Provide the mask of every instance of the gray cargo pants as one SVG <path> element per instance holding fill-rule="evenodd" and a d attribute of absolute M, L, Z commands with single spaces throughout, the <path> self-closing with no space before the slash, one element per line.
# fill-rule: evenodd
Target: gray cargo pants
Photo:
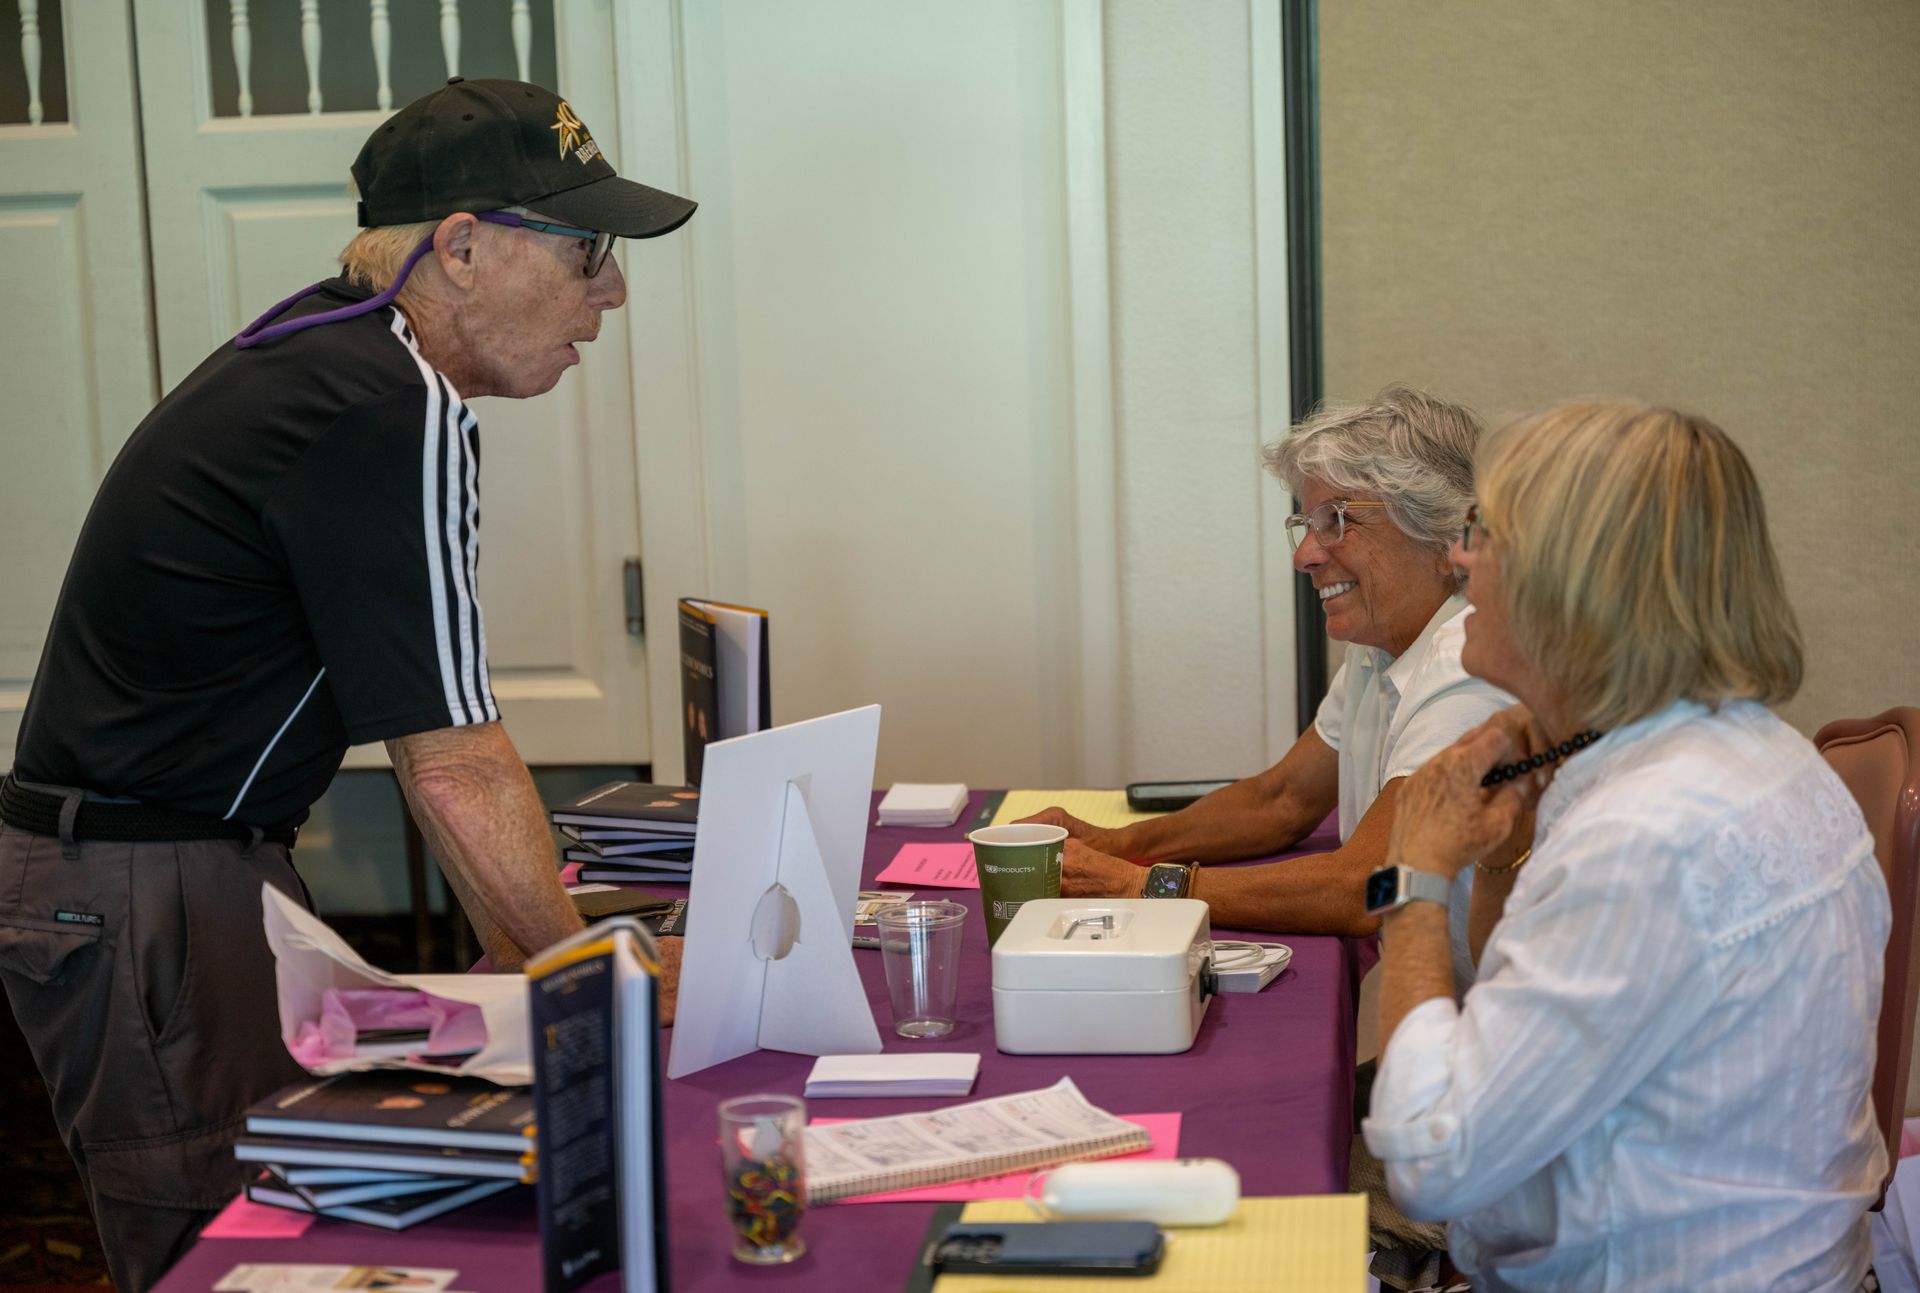
<path fill-rule="evenodd" d="M 83 1179 L 115 1284 L 122 1293 L 143 1293 L 185 1252 L 209 1217 L 242 1189 L 243 1174 L 230 1149 L 250 1104 L 303 1076 L 280 1041 L 273 960 L 262 930 L 260 890 L 263 881 L 304 902 L 304 889 L 282 845 L 225 841 L 64 843 L 0 824 L 0 982 L 51 1096 L 56 1124 Z"/>

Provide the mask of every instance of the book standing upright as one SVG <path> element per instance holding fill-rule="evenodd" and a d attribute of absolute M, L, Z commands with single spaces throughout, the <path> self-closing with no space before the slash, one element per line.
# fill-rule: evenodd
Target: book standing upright
<path fill-rule="evenodd" d="M 707 743 L 766 730 L 771 724 L 767 611 L 701 599 L 683 598 L 678 603 L 682 672 L 683 743 L 686 783 L 699 784 Z"/>
<path fill-rule="evenodd" d="M 668 1284 L 662 1090 L 656 1036 L 659 1014 L 657 968 L 652 938 L 635 919 L 617 915 L 547 949 L 527 967 L 535 1076 L 534 1099 L 539 1168 L 537 1191 L 545 1293 L 570 1293 L 605 1273 L 619 1271 L 621 1293 L 657 1293 Z"/>

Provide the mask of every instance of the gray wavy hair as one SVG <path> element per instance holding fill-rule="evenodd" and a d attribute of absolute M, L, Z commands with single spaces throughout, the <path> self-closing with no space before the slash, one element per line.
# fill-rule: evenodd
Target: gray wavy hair
<path fill-rule="evenodd" d="M 1461 531 L 1467 509 L 1474 501 L 1473 457 L 1483 426 L 1471 410 L 1406 385 L 1392 384 L 1379 391 L 1367 405 L 1324 405 L 1263 451 L 1264 466 L 1300 497 L 1308 479 L 1320 479 L 1340 491 L 1378 496 L 1394 524 L 1416 542 L 1444 553 Z"/>

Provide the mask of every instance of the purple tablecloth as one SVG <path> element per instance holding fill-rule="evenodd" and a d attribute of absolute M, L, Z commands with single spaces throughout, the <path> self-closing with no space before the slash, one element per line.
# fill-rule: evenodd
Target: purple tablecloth
<path fill-rule="evenodd" d="M 1291 968 L 1260 994 L 1224 994 L 1213 1003 L 1192 1051 L 1176 1056 L 1011 1056 L 994 1049 L 988 955 L 977 891 L 938 891 L 972 908 L 959 987 L 958 1026 L 949 1037 L 926 1043 L 894 1038 L 878 952 L 855 952 L 888 1051 L 928 1050 L 979 1051 L 983 1060 L 971 1100 L 1039 1088 L 1069 1074 L 1091 1102 L 1115 1114 L 1182 1111 L 1180 1155 L 1220 1157 L 1235 1165 L 1247 1195 L 1327 1193 L 1345 1190 L 1351 1132 L 1356 990 L 1371 949 L 1332 937 L 1290 936 Z M 672 1286 L 676 1293 L 773 1286 L 801 1289 L 841 1287 L 852 1273 L 878 1293 L 902 1286 L 932 1212 L 930 1204 L 825 1204 L 812 1210 L 802 1227 L 810 1252 L 788 1267 L 754 1270 L 730 1259 L 716 1144 L 715 1105 L 723 1098 L 751 1091 L 801 1092 L 813 1058 L 764 1050 L 665 1085 Z M 396 1235 L 322 1218 L 299 1240 L 202 1239 L 157 1287 L 158 1293 L 207 1290 L 239 1262 L 370 1263 L 459 1269 L 452 1288 L 478 1293 L 526 1293 L 541 1286 L 532 1190 L 516 1190 Z M 961 838 L 985 796 L 977 791 L 959 825 L 940 831 L 876 827 L 869 832 L 863 876 L 868 883 L 906 842 Z M 903 1113 L 915 1103 L 896 1100 L 822 1100 L 812 1112 L 836 1118 Z M 1322 851 L 1338 844 L 1331 818 L 1298 851 Z"/>

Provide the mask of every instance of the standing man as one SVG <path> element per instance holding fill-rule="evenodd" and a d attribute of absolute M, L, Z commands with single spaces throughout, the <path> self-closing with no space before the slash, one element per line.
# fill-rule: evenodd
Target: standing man
<path fill-rule="evenodd" d="M 0 800 L 0 981 L 52 1096 L 56 1121 L 84 1180 L 115 1283 L 125 1293 L 149 1288 L 243 1182 L 230 1148 L 248 1104 L 300 1076 L 280 1041 L 272 963 L 261 926 L 261 883 L 303 895 L 289 856 L 294 834 L 353 744 L 384 740 L 411 811 L 500 969 L 581 927 L 560 882 L 544 812 L 490 694 L 483 621 L 476 596 L 478 439 L 471 396 L 533 397 L 552 388 L 626 295 L 612 240 L 668 234 L 692 216 L 695 203 L 619 178 L 569 104 L 535 84 L 455 79 L 378 126 L 353 165 L 362 231 L 340 255 L 344 273 L 280 305 L 202 363 L 137 427 L 102 484 L 68 571 Z"/>

